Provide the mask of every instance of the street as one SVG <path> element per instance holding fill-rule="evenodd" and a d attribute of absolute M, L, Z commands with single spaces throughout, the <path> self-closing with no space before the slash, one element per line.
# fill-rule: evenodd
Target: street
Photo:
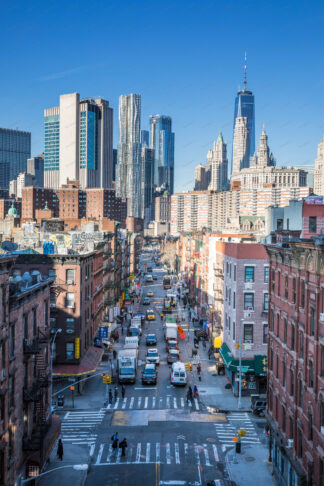
<path fill-rule="evenodd" d="M 243 427 L 248 431 L 242 442 L 245 446 L 259 444 L 261 428 L 256 426 L 255 420 L 245 411 L 235 412 L 228 415 L 221 413 L 210 413 L 206 404 L 209 389 L 221 399 L 222 390 L 213 386 L 213 377 L 206 350 L 200 346 L 197 359 L 202 363 L 202 383 L 199 382 L 195 363 L 192 371 L 188 371 L 188 383 L 193 387 L 196 383 L 201 396 L 187 401 L 187 387 L 174 387 L 170 382 L 171 365 L 167 365 L 167 355 L 163 324 L 160 316 L 166 291 L 162 287 L 162 280 L 167 271 L 161 268 L 152 268 L 158 279 L 149 283 L 141 282 L 141 300 L 139 305 L 134 304 L 133 312 L 145 313 L 147 309 L 154 309 L 156 317 L 155 321 L 145 321 L 139 349 L 139 364 L 135 385 L 125 385 L 125 398 L 121 397 L 121 386 L 118 384 L 118 397 L 110 404 L 105 402 L 105 386 L 99 378 L 90 383 L 87 392 L 91 389 L 92 395 L 88 400 L 82 396 L 82 408 L 68 411 L 62 415 L 62 437 L 65 448 L 75 446 L 86 448 L 89 452 L 91 465 L 85 484 L 89 486 L 101 485 L 118 486 L 151 484 L 160 485 L 190 485 L 201 486 L 212 480 L 228 479 L 228 474 L 225 464 L 225 454 L 233 445 L 232 439 L 238 428 Z M 160 363 L 157 367 L 158 376 L 157 385 L 142 385 L 141 377 L 147 353 L 146 336 L 149 332 L 156 334 Z M 193 329 L 190 330 L 190 338 L 179 339 L 180 359 L 184 362 L 192 361 Z M 118 431 L 120 441 L 126 438 L 128 444 L 125 457 L 121 457 L 121 448 L 113 452 L 111 436 Z M 142 305 L 143 299 L 150 290 L 154 293 L 149 305 Z M 118 352 L 125 340 L 126 326 L 115 348 Z M 172 314 L 187 316 L 182 307 L 178 304 Z M 151 261 L 150 256 L 145 254 L 141 260 L 144 265 Z M 188 320 L 184 320 L 181 325 L 187 330 Z M 108 363 L 102 362 L 101 369 L 107 369 Z"/>

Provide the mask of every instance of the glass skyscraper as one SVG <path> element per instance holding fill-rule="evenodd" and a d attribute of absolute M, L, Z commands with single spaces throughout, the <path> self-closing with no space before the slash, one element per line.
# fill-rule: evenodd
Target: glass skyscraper
<path fill-rule="evenodd" d="M 27 163 L 27 159 L 31 157 L 31 133 L 24 131 L 0 128 L 0 188 L 9 189 L 9 184 L 10 180 L 16 179 L 19 173 L 26 172 Z"/>
<path fill-rule="evenodd" d="M 150 116 L 150 146 L 155 152 L 154 183 L 157 186 L 165 186 L 172 195 L 174 191 L 174 134 L 172 131 L 172 121 L 171 117 L 162 115 L 157 115 L 153 116 Z"/>

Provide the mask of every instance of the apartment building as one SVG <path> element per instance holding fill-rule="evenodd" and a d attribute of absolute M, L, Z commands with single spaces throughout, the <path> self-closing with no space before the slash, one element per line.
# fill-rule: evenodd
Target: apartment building
<path fill-rule="evenodd" d="M 177 193 L 171 196 L 171 208 L 170 212 L 171 216 L 170 232 L 172 235 L 176 235 L 182 232 L 190 232 L 202 230 L 202 228 L 211 228 L 211 205 L 212 191 L 192 191 L 194 192 L 181 193 Z"/>

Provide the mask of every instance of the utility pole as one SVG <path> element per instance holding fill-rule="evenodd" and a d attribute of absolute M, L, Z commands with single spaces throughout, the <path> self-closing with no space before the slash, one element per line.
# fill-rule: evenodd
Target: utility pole
<path fill-rule="evenodd" d="M 241 319 L 240 320 L 239 339 L 239 390 L 238 405 L 238 409 L 242 409 L 242 362 L 242 324 L 244 320 L 243 318 Z"/>

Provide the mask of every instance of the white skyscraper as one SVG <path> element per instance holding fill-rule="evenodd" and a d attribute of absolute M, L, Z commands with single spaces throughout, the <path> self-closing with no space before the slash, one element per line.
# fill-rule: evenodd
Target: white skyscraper
<path fill-rule="evenodd" d="M 228 173 L 227 146 L 223 139 L 221 131 L 217 140 L 214 144 L 213 149 L 208 151 L 207 156 L 207 161 L 206 165 L 210 168 L 211 177 L 210 175 L 210 183 L 208 189 L 215 191 L 223 191 L 227 189 L 228 183 L 227 175 Z"/>
<path fill-rule="evenodd" d="M 95 187 L 107 188 L 112 187 L 113 157 L 113 111 L 107 100 L 89 98 L 81 99 L 78 93 L 60 95 L 60 106 L 44 110 L 45 128 L 44 179 L 44 186 L 48 188 L 59 188 L 62 184 L 66 184 L 67 179 L 80 181 L 80 188 Z"/>
<path fill-rule="evenodd" d="M 318 143 L 317 157 L 315 160 L 314 183 L 314 193 L 318 195 L 323 195 L 324 197 L 324 135 L 323 137 L 319 144 Z"/>
<path fill-rule="evenodd" d="M 137 94 L 131 94 L 129 95 L 121 95 L 119 99 L 119 130 L 118 159 L 116 169 L 116 194 L 120 197 L 127 199 L 127 216 L 142 218 L 142 191 L 141 187 L 142 183 L 141 138 L 140 124 L 141 122 L 141 97 Z"/>
<path fill-rule="evenodd" d="M 270 151 L 268 144 L 268 137 L 265 131 L 265 128 L 263 124 L 262 132 L 260 138 L 260 143 L 257 150 L 257 153 L 255 153 L 252 159 L 251 166 L 264 167 L 274 166 L 275 165 L 275 161 L 273 155 Z"/>
<path fill-rule="evenodd" d="M 249 167 L 249 156 L 250 152 L 249 143 L 249 136 L 248 121 L 247 117 L 237 117 L 236 119 L 234 132 L 233 143 L 233 170 L 232 174 L 238 173 L 241 169 Z"/>

